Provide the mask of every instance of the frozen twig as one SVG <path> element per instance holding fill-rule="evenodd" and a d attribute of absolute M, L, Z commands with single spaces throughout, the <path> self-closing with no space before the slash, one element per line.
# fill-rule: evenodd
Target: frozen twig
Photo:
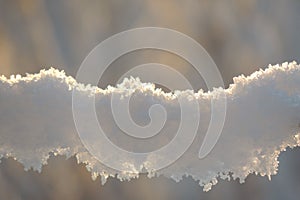
<path fill-rule="evenodd" d="M 163 175 L 178 181 L 184 176 L 192 176 L 207 191 L 216 184 L 218 178 L 227 179 L 238 178 L 242 183 L 251 172 L 270 177 L 278 172 L 278 155 L 288 147 L 300 146 L 300 66 L 293 62 L 280 65 L 270 66 L 266 69 L 258 71 L 247 77 L 241 76 L 234 78 L 234 83 L 227 89 L 219 89 L 206 93 L 202 91 L 195 93 L 188 91 L 179 91 L 175 93 L 165 93 L 148 83 L 142 83 L 137 79 L 127 79 L 116 88 L 112 87 L 105 89 L 79 84 L 71 77 L 66 76 L 64 72 L 54 69 L 42 70 L 37 74 L 28 74 L 24 77 L 18 76 L 11 76 L 9 80 L 5 76 L 0 77 L 0 157 L 13 157 L 25 166 L 25 170 L 32 168 L 41 172 L 42 166 L 46 164 L 51 152 L 57 155 L 76 156 L 79 163 L 84 162 L 94 178 L 101 175 L 103 184 L 108 176 L 116 176 L 122 180 L 137 177 L 139 173 L 146 169 L 150 177 L 154 175 Z M 142 120 L 147 120 L 148 115 L 144 113 L 142 102 L 157 103 L 172 107 L 173 112 L 165 132 L 173 132 L 178 126 L 178 115 L 174 101 L 180 95 L 197 99 L 199 103 L 201 112 L 201 120 L 198 132 L 194 142 L 184 155 L 173 164 L 161 170 L 153 172 L 150 165 L 157 158 L 149 158 L 144 164 L 145 169 L 135 165 L 134 161 L 128 160 L 124 165 L 128 166 L 128 170 L 120 172 L 107 167 L 94 158 L 82 144 L 76 131 L 72 115 L 72 89 L 82 92 L 82 96 L 95 95 L 99 120 L 103 122 L 108 134 L 111 134 L 112 140 L 118 141 L 118 131 L 109 111 L 111 94 L 115 92 L 126 94 L 133 91 L 138 100 L 131 111 Z M 203 159 L 198 159 L 198 154 L 210 116 L 210 98 L 218 98 L 218 93 L 224 92 L 227 97 L 227 114 L 225 124 L 220 138 L 217 144 L 209 155 Z M 129 142 L 125 145 L 136 147 L 135 142 L 130 143 L 129 139 L 121 139 Z M 87 130 L 90 122 L 86 122 Z M 109 160 L 109 152 L 102 152 L 107 154 Z"/>

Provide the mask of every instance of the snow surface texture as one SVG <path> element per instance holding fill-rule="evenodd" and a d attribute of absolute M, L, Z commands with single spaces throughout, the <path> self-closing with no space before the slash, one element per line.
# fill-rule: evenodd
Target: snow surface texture
<path fill-rule="evenodd" d="M 170 127 L 163 131 L 171 133 L 178 128 L 178 105 L 172 101 L 181 95 L 188 97 L 191 95 L 198 100 L 201 112 L 201 120 L 198 132 L 194 142 L 184 155 L 173 164 L 154 173 L 150 168 L 146 168 L 149 177 L 163 175 L 178 181 L 184 176 L 192 176 L 207 191 L 218 182 L 217 179 L 239 179 L 241 184 L 250 173 L 258 174 L 270 177 L 278 172 L 278 155 L 288 147 L 292 148 L 300 145 L 300 66 L 293 62 L 280 65 L 270 66 L 266 69 L 258 71 L 247 77 L 242 75 L 233 79 L 234 83 L 227 89 L 218 89 L 206 93 L 202 91 L 195 93 L 184 91 L 173 93 L 165 93 L 155 88 L 154 84 L 142 83 L 136 78 L 127 79 L 115 88 L 111 86 L 104 90 L 96 87 L 86 86 L 78 83 L 71 77 L 67 77 L 64 72 L 53 69 L 41 70 L 39 74 L 29 74 L 25 77 L 11 75 L 10 79 L 0 76 L 0 158 L 13 157 L 24 165 L 25 170 L 32 169 L 42 171 L 42 165 L 46 165 L 50 154 L 71 156 L 75 155 L 79 163 L 84 162 L 95 180 L 100 174 L 103 184 L 109 176 L 115 176 L 122 180 L 127 180 L 137 177 L 145 168 L 138 168 L 130 160 L 126 163 L 131 169 L 119 172 L 103 165 L 90 154 L 82 144 L 76 131 L 72 115 L 72 89 L 81 91 L 83 96 L 96 95 L 96 107 L 99 120 L 103 120 L 104 125 L 113 142 L 123 141 L 127 148 L 133 148 L 146 145 L 142 142 L 137 144 L 138 140 L 134 141 L 119 133 L 111 118 L 109 97 L 116 91 L 126 94 L 129 90 L 134 92 L 136 99 L 132 107 L 132 116 L 143 123 L 148 120 L 147 105 L 159 102 L 172 110 L 169 121 L 165 125 Z M 210 117 L 210 98 L 217 98 L 220 92 L 225 92 L 227 99 L 227 114 L 225 124 L 220 139 L 210 154 L 202 160 L 197 157 Z M 168 143 L 170 135 L 153 138 L 150 143 L 162 146 Z M 142 102 L 147 102 L 146 106 Z"/>

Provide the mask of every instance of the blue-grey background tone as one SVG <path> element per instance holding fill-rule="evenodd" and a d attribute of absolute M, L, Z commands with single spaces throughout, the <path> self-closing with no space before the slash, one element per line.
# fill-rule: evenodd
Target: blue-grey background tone
<path fill-rule="evenodd" d="M 300 0 L 218 0 L 214 1 L 206 0 L 189 0 L 185 1 L 175 0 L 130 0 L 126 1 L 116 0 L 61 1 L 31 0 L 0 0 L 0 73 L 4 75 L 34 73 L 44 68 L 54 67 L 65 70 L 68 75 L 75 76 L 78 68 L 85 57 L 97 44 L 112 35 L 125 30 L 137 27 L 152 26 L 171 28 L 191 36 L 205 48 L 216 62 L 223 77 L 226 87 L 232 82 L 232 78 L 242 73 L 248 75 L 260 68 L 266 67 L 269 63 L 273 64 L 287 61 L 300 60 Z M 24 172 L 22 166 L 12 159 L 3 160 L 0 166 L 0 199 L 106 199 L 207 199 L 300 199 L 300 149 L 295 149 L 280 155 L 279 175 L 273 177 L 270 183 L 266 177 L 249 176 L 245 184 L 240 184 L 236 181 L 222 181 L 218 184 L 208 193 L 204 193 L 197 183 L 190 178 L 186 178 L 178 184 L 162 177 L 149 179 L 142 175 L 139 179 L 128 182 L 121 182 L 111 177 L 103 187 L 98 178 L 94 183 L 82 164 L 78 166 L 74 158 L 67 160 L 63 157 L 51 157 L 48 165 L 44 167 L 41 174 L 32 171 Z M 198 88 L 205 88 L 204 84 L 194 72 L 189 64 L 174 55 L 164 52 L 145 50 L 130 53 L 115 61 L 107 72 L 104 79 L 100 81 L 99 86 L 104 88 L 109 84 L 115 84 L 119 77 L 133 66 L 149 62 L 156 62 L 172 66 L 194 82 L 198 83 Z"/>

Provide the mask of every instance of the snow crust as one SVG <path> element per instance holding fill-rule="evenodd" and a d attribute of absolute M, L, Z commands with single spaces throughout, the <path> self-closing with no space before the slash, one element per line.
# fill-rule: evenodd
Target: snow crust
<path fill-rule="evenodd" d="M 217 184 L 218 179 L 238 179 L 242 184 L 249 174 L 253 173 L 270 178 L 278 172 L 278 155 L 288 147 L 292 148 L 300 145 L 300 67 L 296 62 L 270 66 L 264 70 L 260 70 L 247 77 L 242 75 L 233 79 L 234 83 L 227 89 L 218 88 L 208 92 L 176 91 L 172 93 L 165 93 L 151 83 L 143 83 L 137 78 L 125 79 L 120 85 L 103 89 L 93 86 L 81 84 L 63 72 L 52 68 L 48 70 L 42 70 L 37 74 L 27 74 L 24 78 L 19 75 L 8 77 L 0 76 L 0 158 L 12 157 L 24 165 L 25 170 L 33 169 L 40 172 L 51 154 L 57 155 L 76 156 L 78 163 L 85 163 L 94 180 L 100 175 L 103 185 L 109 176 L 125 180 L 138 177 L 139 173 L 146 172 L 149 177 L 162 175 L 179 181 L 185 176 L 190 176 L 202 186 L 204 191 L 209 191 L 213 185 Z M 180 117 L 176 102 L 177 97 L 192 98 L 197 99 L 201 111 L 201 119 L 196 138 L 188 150 L 173 164 L 158 171 L 151 170 L 151 162 L 155 162 L 157 158 L 153 158 L 142 166 L 135 165 L 135 161 L 124 159 L 127 170 L 117 171 L 104 165 L 92 156 L 83 145 L 76 131 L 72 115 L 72 90 L 76 90 L 82 93 L 83 98 L 95 95 L 98 118 L 103 124 L 111 140 L 130 149 L 134 149 L 145 144 L 122 135 L 111 116 L 109 100 L 114 92 L 125 95 L 134 93 L 135 100 L 131 109 L 133 117 L 141 123 L 145 123 L 149 118 L 146 107 L 154 103 L 160 103 L 171 111 L 164 132 L 166 136 L 151 139 L 150 143 L 160 145 L 166 145 L 172 134 L 178 127 Z M 225 124 L 220 138 L 213 150 L 203 159 L 198 158 L 199 149 L 202 143 L 210 118 L 210 102 L 212 98 L 219 98 L 221 93 L 226 94 L 227 100 L 227 112 Z M 104 152 L 110 160 L 108 152 Z"/>

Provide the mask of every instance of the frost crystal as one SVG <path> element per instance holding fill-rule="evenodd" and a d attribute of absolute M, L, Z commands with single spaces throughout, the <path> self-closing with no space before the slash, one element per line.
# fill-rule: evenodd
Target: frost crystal
<path fill-rule="evenodd" d="M 42 166 L 46 164 L 50 153 L 57 155 L 76 156 L 78 163 L 85 163 L 94 180 L 100 175 L 103 184 L 109 176 L 115 176 L 122 180 L 127 180 L 137 177 L 142 172 L 147 171 L 149 177 L 163 175 L 178 181 L 184 176 L 192 176 L 207 191 L 221 179 L 239 179 L 241 184 L 249 174 L 253 173 L 269 177 L 277 173 L 279 154 L 288 147 L 300 146 L 300 66 L 293 62 L 280 65 L 270 66 L 266 69 L 258 71 L 247 77 L 241 76 L 234 78 L 234 83 L 227 89 L 217 89 L 207 93 L 200 91 L 196 93 L 189 91 L 177 91 L 173 93 L 165 93 L 159 89 L 155 89 L 154 85 L 149 83 L 142 83 L 137 79 L 128 79 L 116 87 L 110 87 L 104 90 L 90 85 L 86 86 L 77 82 L 71 77 L 67 77 L 64 72 L 53 69 L 41 70 L 39 74 L 27 74 L 26 78 L 19 75 L 8 78 L 0 76 L 0 158 L 13 157 L 24 165 L 25 170 L 32 168 L 41 172 Z M 132 112 L 141 119 L 149 117 L 143 108 L 143 101 L 150 105 L 153 101 L 172 107 L 173 112 L 170 123 L 165 124 L 171 126 L 164 132 L 171 132 L 178 128 L 178 110 L 174 101 L 180 95 L 198 100 L 201 112 L 201 120 L 199 129 L 194 142 L 184 155 L 173 164 L 159 171 L 152 171 L 150 162 L 155 162 L 156 157 L 151 159 L 138 169 L 135 165 L 135 161 L 128 160 L 123 164 L 129 169 L 120 172 L 107 167 L 94 158 L 82 144 L 76 131 L 72 115 L 72 89 L 82 92 L 83 97 L 95 95 L 97 109 L 100 121 L 102 120 L 112 140 L 118 141 L 119 135 L 114 121 L 110 119 L 110 103 L 109 99 L 113 93 L 118 93 L 124 96 L 134 93 L 137 100 Z M 210 98 L 218 98 L 220 91 L 227 95 L 227 114 L 225 124 L 220 139 L 210 154 L 201 160 L 197 157 L 210 117 Z M 107 159 L 115 159 L 109 157 L 109 152 L 102 152 L 107 154 Z M 131 144 L 128 138 L 124 141 L 129 141 L 126 145 Z M 132 142 L 131 146 L 135 147 L 136 143 Z M 168 137 L 159 140 L 167 139 Z"/>

